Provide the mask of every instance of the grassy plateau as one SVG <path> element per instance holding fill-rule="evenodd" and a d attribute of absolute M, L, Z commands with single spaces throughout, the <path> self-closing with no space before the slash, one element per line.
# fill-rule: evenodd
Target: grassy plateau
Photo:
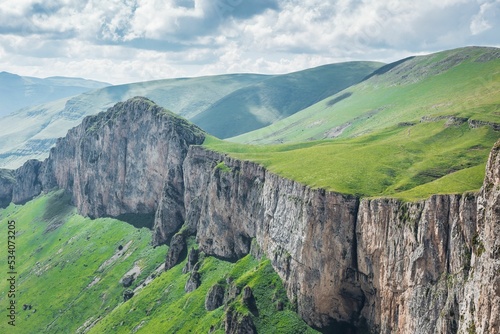
<path fill-rule="evenodd" d="M 471 47 L 406 59 L 380 68 L 362 82 L 347 89 L 268 127 L 223 141 L 211 137 L 203 144 L 208 148 L 229 154 L 238 158 L 258 162 L 273 172 L 313 187 L 368 197 L 385 196 L 413 200 L 436 194 L 476 191 L 481 187 L 489 151 L 500 135 L 500 50 L 493 48 L 481 48 Z"/>

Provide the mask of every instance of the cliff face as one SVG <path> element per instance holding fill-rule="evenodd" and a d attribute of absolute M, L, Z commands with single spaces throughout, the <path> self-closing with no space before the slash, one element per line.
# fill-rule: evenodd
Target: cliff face
<path fill-rule="evenodd" d="M 461 324 L 459 301 L 463 300 L 463 287 L 471 269 L 471 258 L 472 240 L 476 232 L 476 197 L 472 195 L 459 196 L 451 195 L 448 196 L 434 196 L 422 202 L 404 204 L 394 200 L 366 200 L 361 202 L 359 211 L 357 228 L 359 277 L 370 290 L 365 290 L 366 304 L 361 314 L 376 329 L 383 333 L 397 332 L 402 333 L 456 333 Z"/>
<path fill-rule="evenodd" d="M 425 201 L 406 203 L 391 199 L 359 200 L 353 197 L 308 188 L 293 181 L 281 178 L 250 162 L 244 162 L 198 147 L 192 147 L 184 163 L 186 215 L 190 230 L 195 231 L 201 249 L 206 253 L 227 258 L 237 258 L 249 252 L 250 239 L 254 238 L 284 281 L 290 300 L 296 301 L 299 314 L 312 326 L 325 329 L 338 327 L 337 321 L 349 323 L 359 328 L 367 326 L 373 333 L 470 333 L 474 327 L 477 333 L 499 333 L 500 281 L 499 202 L 500 161 L 498 143 L 491 156 L 484 187 L 480 194 L 449 195 L 433 196 Z"/>
<path fill-rule="evenodd" d="M 136 98 L 112 108 L 106 113 L 90 117 L 60 140 L 45 162 L 29 161 L 17 171 L 0 173 L 0 193 L 2 201 L 20 203 L 54 187 L 66 189 L 81 213 L 92 217 L 113 216 L 131 219 L 154 219 L 154 243 L 164 243 L 184 225 L 183 232 L 174 236 L 166 267 L 171 267 L 186 251 L 185 234 L 195 234 L 201 250 L 208 254 L 230 259 L 238 259 L 257 247 L 268 257 L 285 284 L 288 295 L 302 317 L 311 325 L 327 332 L 341 326 L 348 333 L 363 328 L 375 333 L 500 333 L 500 141 L 492 150 L 483 187 L 479 194 L 433 196 L 425 201 L 406 203 L 391 199 L 363 199 L 310 188 L 275 175 L 255 163 L 242 161 L 196 146 L 205 139 L 202 131 L 144 99 Z"/>
<path fill-rule="evenodd" d="M 467 328 L 475 328 L 477 333 L 500 333 L 500 140 L 492 149 L 486 170 L 485 180 L 477 201 L 477 230 L 472 241 L 473 252 L 471 261 L 471 273 L 465 285 L 464 298 L 460 304 L 462 306 L 460 316 Z"/>
<path fill-rule="evenodd" d="M 206 136 L 200 129 L 144 98 L 135 98 L 123 103 L 119 103 L 104 113 L 85 118 L 82 124 L 70 130 L 66 137 L 59 139 L 46 160 L 42 163 L 31 159 L 16 171 L 16 185 L 14 186 L 12 199 L 14 203 L 21 203 L 37 195 L 43 190 L 48 190 L 55 187 L 66 190 L 72 194 L 73 202 L 81 214 L 92 217 L 112 216 L 143 225 L 155 225 L 154 242 L 158 244 L 166 241 L 184 223 L 184 210 L 183 195 L 184 191 L 182 163 L 190 145 L 201 144 Z"/>
<path fill-rule="evenodd" d="M 353 312 L 358 312 L 363 307 L 363 297 L 360 287 L 354 279 L 356 271 L 355 228 L 358 200 L 352 197 L 321 191 L 312 190 L 296 182 L 282 178 L 268 172 L 263 168 L 253 163 L 239 161 L 199 147 L 192 147 L 184 163 L 185 183 L 186 188 L 185 197 L 187 221 L 191 229 L 195 230 L 200 249 L 206 253 L 226 258 L 238 258 L 250 252 L 251 239 L 255 238 L 260 247 L 272 262 L 273 266 L 286 283 L 289 296 L 297 305 L 299 314 L 309 323 L 317 327 L 327 327 L 334 320 L 349 321 Z"/>

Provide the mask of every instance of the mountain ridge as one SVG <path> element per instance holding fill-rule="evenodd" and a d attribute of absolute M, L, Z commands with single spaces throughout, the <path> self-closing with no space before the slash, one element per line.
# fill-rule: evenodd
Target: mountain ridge
<path fill-rule="evenodd" d="M 67 130 L 79 124 L 84 116 L 104 111 L 116 103 L 138 95 L 150 98 L 160 105 L 188 119 L 193 119 L 200 113 L 207 110 L 204 115 L 216 121 L 220 118 L 218 111 L 209 108 L 226 96 L 246 87 L 251 91 L 256 89 L 259 82 L 275 78 L 276 85 L 288 82 L 297 74 L 274 75 L 237 74 L 161 80 L 108 87 L 67 99 L 58 100 L 39 106 L 20 110 L 8 116 L 2 118 L 0 132 L 0 166 L 14 168 L 19 166 L 29 158 L 44 159 L 57 138 L 64 136 Z M 328 86 L 332 89 L 339 85 L 345 85 L 370 72 L 375 65 L 365 62 L 357 62 L 350 65 L 352 68 L 341 69 L 349 65 L 337 64 L 325 65 L 322 76 L 316 79 L 315 69 L 304 70 L 299 73 L 304 82 L 294 83 L 298 90 L 301 86 L 305 89 L 308 79 L 320 86 Z M 286 103 L 312 103 L 314 94 L 310 96 L 288 96 Z M 242 122 L 231 124 L 216 122 L 216 129 L 230 128 L 241 132 L 246 123 Z M 260 108 L 260 114 L 272 120 L 279 119 L 280 110 Z M 272 81 L 265 86 L 279 93 L 269 96 L 271 102 L 280 99 L 283 94 L 283 87 L 273 87 Z M 330 79 L 328 73 L 344 73 L 345 79 L 341 76 Z M 203 127 L 212 123 L 201 120 L 198 124 Z M 234 109 L 230 102 L 223 110 Z M 235 107 L 246 109 L 246 105 L 239 103 Z M 356 77 L 350 79 L 349 74 Z M 241 90 L 238 96 L 242 95 Z"/>
<path fill-rule="evenodd" d="M 4 71 L 0 73 L 0 118 L 19 109 L 79 94 L 92 90 L 101 88 L 111 85 L 107 83 L 79 78 L 61 77 L 55 77 L 41 78 L 22 76 Z"/>
<path fill-rule="evenodd" d="M 45 162 L 30 161 L 14 172 L 15 180 L 11 182 L 10 195 L 15 202 L 24 202 L 45 191 L 60 188 L 69 192 L 80 213 L 94 217 L 127 215 L 154 216 L 153 240 L 156 244 L 171 243 L 167 258 L 179 263 L 186 250 L 186 239 L 193 235 L 201 251 L 210 256 L 228 259 L 241 258 L 251 251 L 252 243 L 256 243 L 283 281 L 289 298 L 296 305 L 299 315 L 311 326 L 327 332 L 341 325 L 358 327 L 367 326 L 370 330 L 424 333 L 435 330 L 442 334 L 451 331 L 463 333 L 472 326 L 480 333 L 495 333 L 500 324 L 498 309 L 500 294 L 493 287 L 499 284 L 500 259 L 497 253 L 500 241 L 499 214 L 496 205 L 500 199 L 500 141 L 491 149 L 484 185 L 478 194 L 436 195 L 425 200 L 409 203 L 391 199 L 365 199 L 308 187 L 270 172 L 256 163 L 236 159 L 200 146 L 206 135 L 203 131 L 156 106 L 145 98 L 136 98 L 117 105 L 106 113 L 91 117 L 58 142 Z M 9 172 L 1 181 L 9 183 Z M 128 140 L 120 140 L 125 133 Z M 397 294 L 389 287 L 397 287 Z"/>
<path fill-rule="evenodd" d="M 283 120 L 261 129 L 228 139 L 239 143 L 266 144 L 335 138 L 347 138 L 359 136 L 401 122 L 418 122 L 425 116 L 455 116 L 500 123 L 498 115 L 498 104 L 500 49 L 491 47 L 468 47 L 444 51 L 423 56 L 409 57 L 384 66 L 367 77 L 363 81 L 344 90 Z"/>

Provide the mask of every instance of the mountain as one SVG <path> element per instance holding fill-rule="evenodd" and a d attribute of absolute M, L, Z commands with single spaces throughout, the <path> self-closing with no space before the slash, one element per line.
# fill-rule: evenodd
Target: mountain
<path fill-rule="evenodd" d="M 244 145 L 211 139 L 206 145 L 212 149 L 229 154 L 239 159 L 255 161 L 272 171 L 313 187 L 362 196 L 390 196 L 408 200 L 423 199 L 438 193 L 460 193 L 479 190 L 483 182 L 485 167 L 490 147 L 500 138 L 500 74 L 500 50 L 495 48 L 482 48 L 470 47 L 424 56 L 405 59 L 377 70 L 364 81 L 268 127 L 229 140 L 249 142 L 255 145 Z M 285 142 L 288 144 L 259 146 L 254 144 Z"/>
<path fill-rule="evenodd" d="M 348 63 L 331 64 L 288 74 L 271 77 L 258 83 L 237 90 L 221 99 L 190 120 L 212 135 L 221 138 L 231 137 L 260 128 L 292 115 L 297 112 L 360 81 L 384 64 L 373 62 L 346 62 Z"/>
<path fill-rule="evenodd" d="M 2 219 L 18 221 L 19 277 L 18 328 L 24 332 L 153 332 L 300 333 L 313 331 L 293 315 L 294 311 L 310 326 L 324 333 L 383 332 L 416 333 L 496 333 L 500 325 L 499 256 L 500 140 L 490 150 L 482 188 L 475 193 L 435 195 L 412 203 L 390 198 L 368 198 L 313 188 L 270 171 L 262 165 L 210 149 L 210 137 L 198 127 L 143 98 L 134 98 L 88 118 L 58 141 L 45 162 L 30 160 L 17 170 L 0 172 L 0 203 L 15 202 L 0 211 Z M 123 228 L 111 217 L 124 219 L 138 227 L 151 227 L 152 232 Z M 11 297 L 0 294 L 0 304 L 7 309 Z M 164 269 L 159 266 L 163 249 L 167 251 Z M 391 168 L 373 158 L 372 163 L 380 168 Z M 73 203 L 78 213 L 95 219 L 83 219 L 67 203 Z M 2 280 L 0 288 L 7 292 L 8 280 Z M 7 322 L 1 322 L 1 329 L 9 328 Z M 148 246 L 151 240 L 158 248 Z"/>
<path fill-rule="evenodd" d="M 96 81 L 78 78 L 56 77 L 51 77 L 43 79 L 31 77 L 21 76 L 6 72 L 0 72 L 0 117 L 4 116 L 19 109 L 44 103 L 59 99 L 76 95 L 89 91 L 109 86 L 109 84 Z"/>
<path fill-rule="evenodd" d="M 287 118 L 262 129 L 229 139 L 234 142 L 260 144 L 295 142 L 331 138 L 346 138 L 374 132 L 383 128 L 403 123 L 414 123 L 439 118 L 453 117 L 472 122 L 487 122 L 500 123 L 499 95 L 500 87 L 500 49 L 484 47 L 468 47 L 417 57 L 410 57 L 382 67 L 369 76 L 363 81 L 317 103 Z"/>
<path fill-rule="evenodd" d="M 369 62 L 355 62 L 351 63 L 328 65 L 295 73 L 273 76 L 250 74 L 238 74 L 162 80 L 107 87 L 70 98 L 55 101 L 34 107 L 26 108 L 0 119 L 0 167 L 16 168 L 29 159 L 42 159 L 46 157 L 50 148 L 58 137 L 64 136 L 67 130 L 81 122 L 83 117 L 105 110 L 118 102 L 137 96 L 144 96 L 153 100 L 160 105 L 192 121 L 203 128 L 218 134 L 222 131 L 232 131 L 230 135 L 237 134 L 269 124 L 317 101 L 323 96 L 332 94 L 358 81 L 382 64 Z M 266 121 L 249 121 L 257 117 Z M 231 117 L 244 118 L 237 122 Z"/>
<path fill-rule="evenodd" d="M 237 89 L 247 86 L 268 78 L 268 76 L 248 74 L 236 74 L 207 77 L 174 79 L 153 81 L 106 87 L 102 89 L 91 91 L 74 97 L 57 100 L 41 105 L 22 109 L 0 119 L 0 167 L 15 168 L 21 165 L 28 159 L 44 159 L 58 138 L 64 136 L 69 129 L 79 124 L 85 116 L 104 111 L 119 101 L 123 101 L 135 96 L 146 96 L 172 111 L 187 118 L 191 118 L 221 98 Z"/>

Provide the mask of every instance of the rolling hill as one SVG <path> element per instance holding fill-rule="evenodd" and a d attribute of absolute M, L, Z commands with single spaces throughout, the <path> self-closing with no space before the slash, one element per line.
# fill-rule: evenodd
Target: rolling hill
<path fill-rule="evenodd" d="M 242 143 L 263 144 L 306 141 L 340 137 L 344 138 L 357 136 L 402 123 L 417 123 L 435 118 L 452 116 L 478 122 L 489 122 L 500 123 L 499 95 L 500 87 L 500 48 L 468 47 L 423 56 L 407 58 L 380 68 L 362 82 L 346 89 L 270 126 L 229 139 L 231 141 Z"/>
<path fill-rule="evenodd" d="M 289 74 L 274 76 L 251 74 L 238 74 L 162 80 L 106 87 L 69 98 L 61 99 L 37 106 L 25 108 L 0 119 L 0 167 L 14 168 L 19 166 L 28 159 L 44 159 L 58 137 L 64 136 L 67 130 L 79 124 L 83 117 L 103 111 L 120 101 L 136 96 L 145 96 L 171 111 L 192 121 L 201 127 L 218 134 L 222 131 L 231 131 L 231 135 L 242 133 L 273 122 L 314 103 L 323 97 L 334 93 L 358 81 L 382 64 L 367 62 L 354 62 L 342 64 L 334 64 Z M 256 120 L 255 115 L 266 121 L 262 123 L 248 121 L 249 117 Z M 234 117 L 243 118 L 236 122 Z"/>
<path fill-rule="evenodd" d="M 383 65 L 382 63 L 372 62 L 350 62 L 346 63 L 331 64 L 289 74 L 272 77 L 250 86 L 242 88 L 228 95 L 215 103 L 201 113 L 191 119 L 196 124 L 212 135 L 221 138 L 230 137 L 260 128 L 292 115 L 297 112 L 360 81 L 365 77 Z"/>
<path fill-rule="evenodd" d="M 92 90 L 109 86 L 109 84 L 96 81 L 77 78 L 59 77 L 51 77 L 43 79 L 39 78 L 22 76 L 6 72 L 0 72 L 0 117 L 4 116 L 21 108 L 37 105 L 55 100 L 80 94 Z"/>
<path fill-rule="evenodd" d="M 500 136 L 500 49 L 470 47 L 407 59 L 382 67 L 364 81 L 268 127 L 229 140 L 253 144 L 249 145 L 225 142 L 213 138 L 204 143 L 207 147 L 244 159 L 259 162 L 276 173 L 314 187 L 363 196 L 389 196 L 413 200 L 440 193 L 459 193 L 478 190 L 481 186 L 489 150 Z M 282 142 L 287 144 L 255 145 Z"/>

